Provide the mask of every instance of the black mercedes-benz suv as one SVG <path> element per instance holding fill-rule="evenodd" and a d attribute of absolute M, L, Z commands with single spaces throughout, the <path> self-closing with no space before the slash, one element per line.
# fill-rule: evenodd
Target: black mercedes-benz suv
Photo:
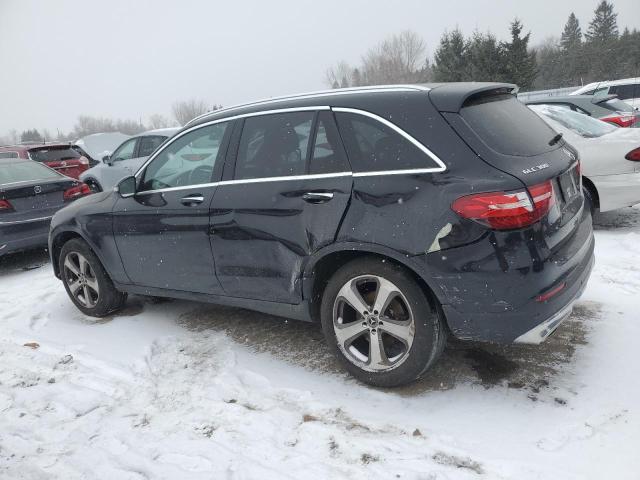
<path fill-rule="evenodd" d="M 86 315 L 105 316 L 122 306 L 128 293 L 205 301 L 247 308 L 294 319 L 321 322 L 328 343 L 354 376 L 376 386 L 394 386 L 415 380 L 437 360 L 449 334 L 461 339 L 501 342 L 541 343 L 569 313 L 585 286 L 592 267 L 594 243 L 590 214 L 584 206 L 578 157 L 574 149 L 514 97 L 514 85 L 488 82 L 346 89 L 272 99 L 212 112 L 193 120 L 154 153 L 135 175 L 122 180 L 115 191 L 95 194 L 58 211 L 52 222 L 49 244 L 56 277 L 61 278 L 73 303 Z"/>

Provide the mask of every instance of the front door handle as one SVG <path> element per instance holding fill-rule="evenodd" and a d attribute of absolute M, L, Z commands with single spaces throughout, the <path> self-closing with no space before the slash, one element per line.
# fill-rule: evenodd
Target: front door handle
<path fill-rule="evenodd" d="M 329 202 L 333 198 L 334 194 L 330 192 L 308 192 L 302 195 L 303 200 L 309 203 L 315 203 L 313 204 Z"/>
<path fill-rule="evenodd" d="M 181 199 L 180 201 L 183 205 L 188 206 L 196 205 L 201 203 L 204 201 L 204 197 L 202 195 L 198 194 L 192 194 L 194 195 L 189 195 L 182 198 Z"/>

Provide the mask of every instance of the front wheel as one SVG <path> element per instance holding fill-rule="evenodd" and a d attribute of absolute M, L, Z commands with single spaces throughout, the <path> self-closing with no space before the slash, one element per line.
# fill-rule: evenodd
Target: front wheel
<path fill-rule="evenodd" d="M 68 241 L 62 247 L 59 259 L 59 270 L 66 290 L 70 298 L 77 308 L 87 315 L 97 317 L 103 317 L 121 308 L 126 299 L 126 295 L 116 289 L 104 268 L 95 254 L 84 240 L 77 238 Z"/>
<path fill-rule="evenodd" d="M 398 386 L 414 381 L 433 365 L 442 352 L 446 341 L 445 328 L 438 309 L 431 305 L 426 295 L 409 272 L 382 259 L 368 257 L 349 262 L 337 271 L 330 280 L 324 292 L 321 309 L 322 326 L 327 342 L 349 372 L 361 381 L 375 386 L 386 387 Z"/>

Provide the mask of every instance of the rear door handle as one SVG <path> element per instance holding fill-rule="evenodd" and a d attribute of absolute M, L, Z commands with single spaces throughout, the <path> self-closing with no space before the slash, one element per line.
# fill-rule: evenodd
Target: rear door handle
<path fill-rule="evenodd" d="M 183 205 L 188 206 L 194 205 L 202 203 L 204 199 L 203 195 L 197 194 L 192 194 L 194 195 L 189 195 L 182 198 L 181 199 L 180 201 Z"/>
<path fill-rule="evenodd" d="M 302 195 L 303 200 L 309 203 L 324 203 L 329 201 L 334 198 L 334 194 L 330 192 L 308 192 Z"/>

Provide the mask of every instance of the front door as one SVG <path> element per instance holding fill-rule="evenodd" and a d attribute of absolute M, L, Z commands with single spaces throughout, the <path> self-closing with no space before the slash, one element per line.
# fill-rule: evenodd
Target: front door
<path fill-rule="evenodd" d="M 134 284 L 151 287 L 200 293 L 220 293 L 220 285 L 216 277 L 214 263 L 209 238 L 209 207 L 217 187 L 212 181 L 221 167 L 228 143 L 229 123 L 225 122 L 196 128 L 177 137 L 162 149 L 139 174 L 137 192 L 134 196 L 118 199 L 114 209 L 114 237 L 127 274 Z"/>
<path fill-rule="evenodd" d="M 217 275 L 226 294 L 231 296 L 297 304 L 301 299 L 301 275 L 307 258 L 320 248 L 333 242 L 350 198 L 352 183 L 351 173 L 331 112 L 324 110 L 268 114 L 245 119 L 237 146 L 231 179 L 221 182 L 215 194 L 212 206 L 212 249 L 214 253 Z"/>

